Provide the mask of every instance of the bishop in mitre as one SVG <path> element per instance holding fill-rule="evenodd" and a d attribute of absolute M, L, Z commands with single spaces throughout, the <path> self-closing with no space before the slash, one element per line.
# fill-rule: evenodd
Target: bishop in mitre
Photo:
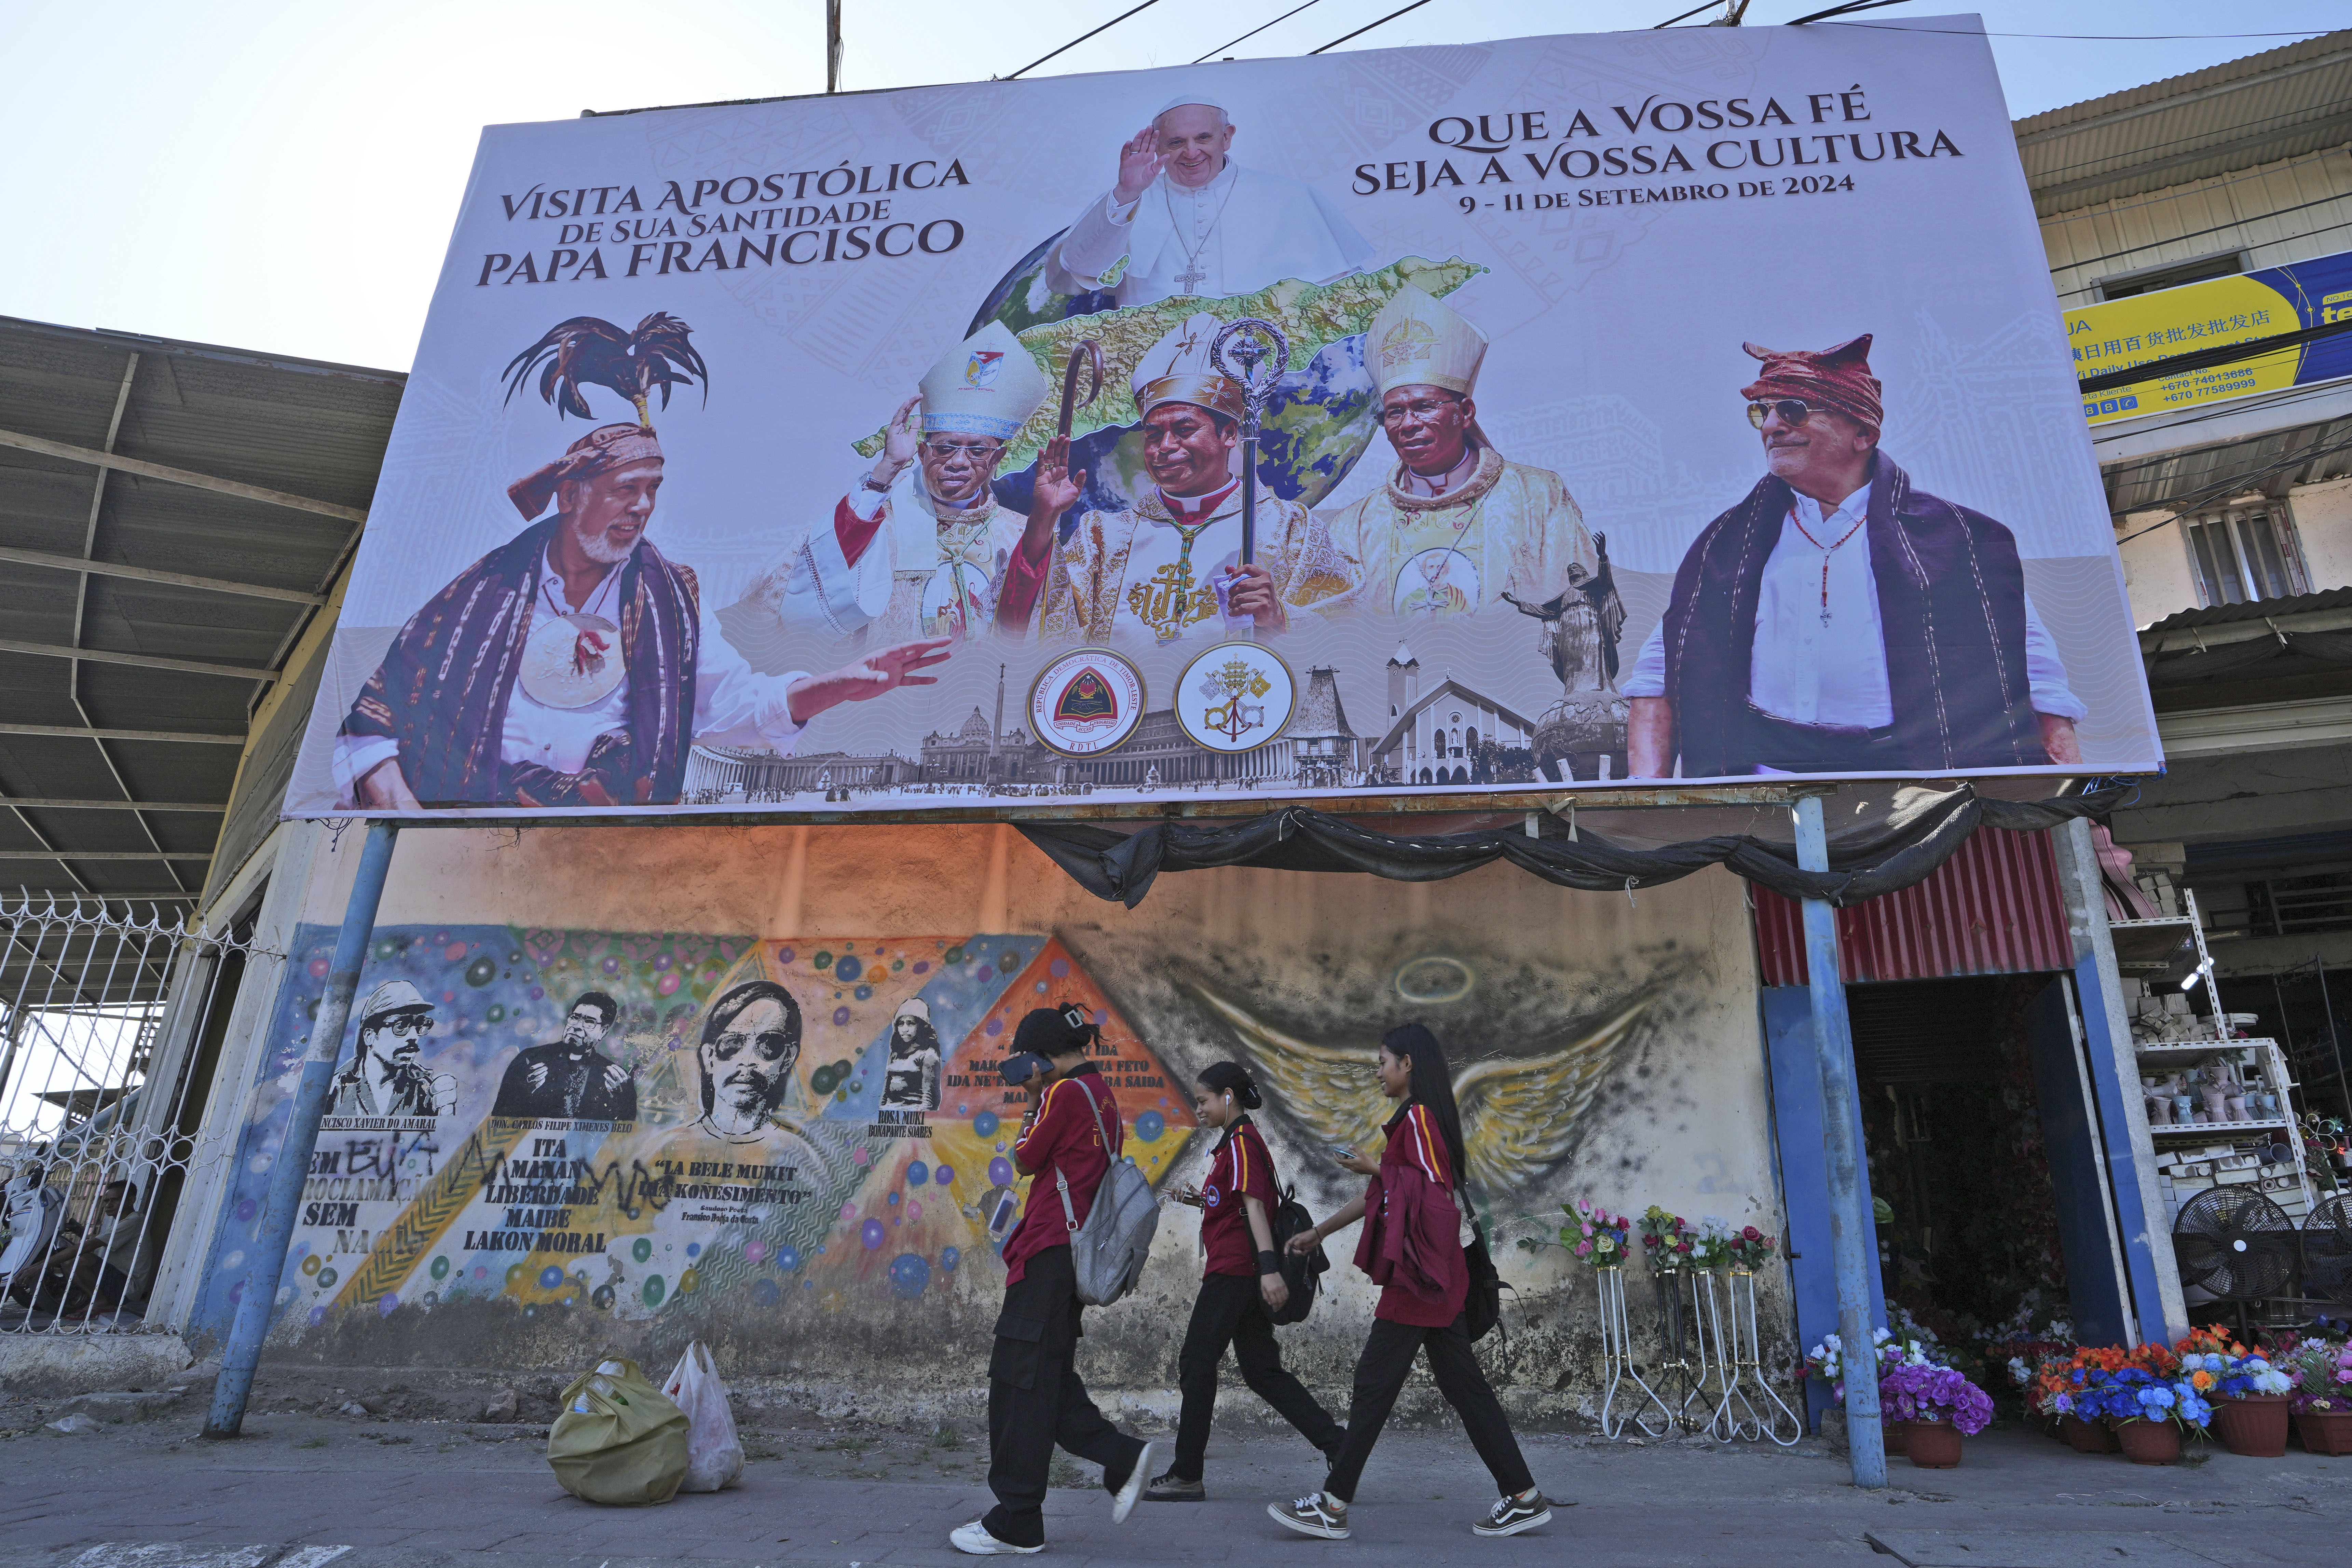
<path fill-rule="evenodd" d="M 1381 427 L 1400 461 L 1379 490 L 1328 516 L 1331 536 L 1360 574 L 1357 606 L 1419 622 L 1470 612 L 1509 599 L 1538 605 L 1560 598 L 1592 577 L 1597 553 L 1576 503 L 1556 473 L 1504 459 L 1481 430 L 1473 394 L 1488 342 L 1479 329 L 1425 291 L 1408 284 L 1376 316 L 1366 337 L 1366 364 L 1374 380 Z"/>
<path fill-rule="evenodd" d="M 1047 258 L 1046 286 L 1062 294 L 1097 289 L 1123 257 L 1129 263 L 1114 286 L 1117 305 L 1128 308 L 1175 297 L 1227 298 L 1251 293 L 1287 279 L 1326 283 L 1370 266 L 1373 249 L 1329 197 L 1296 179 L 1235 164 L 1227 155 L 1236 130 L 1223 108 L 1197 97 L 1178 96 L 1120 149 L 1114 187 L 1088 203 Z"/>
<path fill-rule="evenodd" d="M 914 637 L 964 637 L 1000 624 L 1015 635 L 1026 631 L 1036 587 L 1007 603 L 1003 593 L 1009 563 L 1029 520 L 995 500 L 992 482 L 1009 440 L 1048 395 L 1050 383 L 1010 330 L 992 321 L 938 361 L 888 422 L 880 456 L 855 475 L 827 523 L 811 529 L 758 592 L 787 623 L 887 646 Z"/>
<path fill-rule="evenodd" d="M 1077 501 L 1087 476 L 1068 471 L 1066 437 L 1049 443 L 1040 461 L 1022 563 L 1044 562 L 1045 593 L 1037 624 L 1039 640 L 1147 647 L 1184 640 L 1207 643 L 1244 635 L 1281 633 L 1309 607 L 1350 592 L 1355 578 L 1321 522 L 1298 503 L 1263 494 L 1257 500 L 1255 561 L 1242 563 L 1242 485 L 1235 468 L 1244 388 L 1213 369 L 1209 351 L 1222 322 L 1204 311 L 1194 315 L 1142 354 L 1130 382 L 1144 429 L 1146 465 L 1154 488 L 1129 509 L 1084 512 L 1066 539 L 1057 539 L 1057 521 Z"/>

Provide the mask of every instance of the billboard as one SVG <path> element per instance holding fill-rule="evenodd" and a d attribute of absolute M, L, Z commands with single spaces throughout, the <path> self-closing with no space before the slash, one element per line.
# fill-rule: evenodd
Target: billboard
<path fill-rule="evenodd" d="M 2352 250 L 2067 310 L 2066 327 L 2080 377 L 2105 376 L 2149 363 L 2352 320 Z M 2221 364 L 2158 374 L 2147 380 L 2083 395 L 2084 414 L 2091 424 L 2107 424 L 2352 375 L 2352 336 L 2336 336 L 2299 343 Z"/>
<path fill-rule="evenodd" d="M 1330 800 L 1779 773 L 1864 776 L 2148 771 L 2160 758 L 2070 356 L 1985 40 L 1950 21 L 1868 28 L 1720 29 L 1559 37 L 618 114 L 488 129 L 458 217 L 286 805 L 289 816 L 1009 809 L 1034 799 L 1154 800 L 1232 791 Z"/>

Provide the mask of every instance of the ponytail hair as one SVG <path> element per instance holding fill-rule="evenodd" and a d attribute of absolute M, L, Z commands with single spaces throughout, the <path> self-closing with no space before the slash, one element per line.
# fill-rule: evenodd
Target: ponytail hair
<path fill-rule="evenodd" d="M 1428 1110 L 1444 1141 L 1456 1185 L 1467 1184 L 1467 1167 L 1460 1116 L 1444 1049 L 1433 1033 L 1421 1024 L 1412 1023 L 1392 1030 L 1383 1037 L 1382 1046 L 1391 1056 L 1410 1059 L 1410 1100 Z"/>
<path fill-rule="evenodd" d="M 1244 1110 L 1255 1110 L 1262 1107 L 1262 1098 L 1252 1076 L 1244 1067 L 1232 1060 L 1221 1060 L 1212 1064 L 1197 1075 L 1197 1081 L 1214 1092 L 1231 1091 Z"/>

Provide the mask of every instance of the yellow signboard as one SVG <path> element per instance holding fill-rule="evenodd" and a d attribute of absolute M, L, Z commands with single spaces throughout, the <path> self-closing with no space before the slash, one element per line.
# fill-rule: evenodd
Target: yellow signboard
<path fill-rule="evenodd" d="M 2067 311 L 2066 320 L 2078 380 L 2105 376 L 2149 363 L 2352 320 L 2352 251 L 2329 255 Z M 2320 338 L 2198 370 L 2185 370 L 2084 395 L 2084 415 L 2095 426 L 2352 374 L 2352 333 Z"/>

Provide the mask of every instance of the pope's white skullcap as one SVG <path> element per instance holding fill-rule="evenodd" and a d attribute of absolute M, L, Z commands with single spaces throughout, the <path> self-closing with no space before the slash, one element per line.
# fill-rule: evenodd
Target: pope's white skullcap
<path fill-rule="evenodd" d="M 1173 98 L 1156 110 L 1152 118 L 1155 123 L 1159 119 L 1175 109 L 1190 105 L 1197 105 L 1213 109 L 1221 116 L 1228 116 L 1228 110 L 1212 99 L 1199 94 L 1186 94 Z"/>

